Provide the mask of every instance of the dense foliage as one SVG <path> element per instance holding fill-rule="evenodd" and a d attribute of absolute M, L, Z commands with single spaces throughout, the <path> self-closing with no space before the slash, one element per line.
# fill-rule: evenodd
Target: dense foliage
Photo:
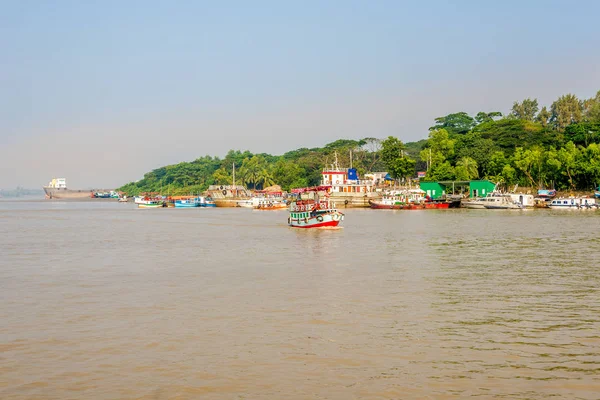
<path fill-rule="evenodd" d="M 425 179 L 430 181 L 484 179 L 506 184 L 563 189 L 590 189 L 600 183 L 600 91 L 593 98 L 582 100 L 571 94 L 560 97 L 548 107 L 539 108 L 537 99 L 528 99 L 514 103 L 510 112 L 505 117 L 499 112 L 479 112 L 473 117 L 462 111 L 435 119 L 435 125 L 431 127 L 428 138 L 417 142 L 404 143 L 392 135 L 386 139 L 366 138 L 359 140 L 340 139 L 321 148 L 302 148 L 277 156 L 232 150 L 223 158 L 205 156 L 192 161 L 162 167 L 145 174 L 143 179 L 125 185 L 119 189 L 131 195 L 143 192 L 159 192 L 165 194 L 201 193 L 212 184 L 233 184 L 232 168 L 235 164 L 235 182 L 256 190 L 277 183 L 285 190 L 319 184 L 322 169 L 334 163 L 336 156 L 340 166 L 353 166 L 360 173 L 388 171 L 393 178 L 402 180 L 416 176 L 417 171 L 427 171 Z"/>

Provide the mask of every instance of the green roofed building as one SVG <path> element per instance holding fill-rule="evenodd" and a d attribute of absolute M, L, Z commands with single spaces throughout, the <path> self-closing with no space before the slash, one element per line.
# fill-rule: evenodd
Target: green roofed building
<path fill-rule="evenodd" d="M 469 197 L 484 197 L 493 192 L 496 186 L 493 182 L 486 180 L 479 180 L 477 181 L 471 181 L 469 185 Z"/>
<path fill-rule="evenodd" d="M 489 193 L 493 192 L 496 186 L 493 182 L 486 180 L 478 180 L 476 181 L 451 181 L 429 182 L 420 182 L 420 189 L 424 191 L 426 195 L 434 199 L 438 199 L 451 194 L 462 194 L 468 192 L 470 197 L 484 197 Z"/>

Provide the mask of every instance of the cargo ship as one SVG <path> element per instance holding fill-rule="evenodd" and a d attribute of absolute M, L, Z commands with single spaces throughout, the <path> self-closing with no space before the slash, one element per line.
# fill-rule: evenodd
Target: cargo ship
<path fill-rule="evenodd" d="M 67 189 L 66 178 L 53 178 L 48 185 L 43 187 L 44 192 L 47 199 L 82 199 L 95 198 L 96 196 L 95 194 L 99 192 L 108 192 L 111 190 L 101 189 L 95 189 L 81 190 Z"/>

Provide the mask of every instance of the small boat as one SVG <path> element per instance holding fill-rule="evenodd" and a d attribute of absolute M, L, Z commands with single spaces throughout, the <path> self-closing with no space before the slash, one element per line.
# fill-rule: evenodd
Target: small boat
<path fill-rule="evenodd" d="M 251 208 L 253 208 L 253 203 L 252 199 L 243 199 L 245 200 L 240 200 L 236 202 L 236 207 Z"/>
<path fill-rule="evenodd" d="M 179 200 L 175 200 L 174 204 L 175 208 L 191 208 L 200 207 L 200 202 L 196 199 L 183 199 Z"/>
<path fill-rule="evenodd" d="M 554 209 L 598 209 L 600 206 L 597 202 L 595 198 L 585 197 L 571 197 L 567 198 L 554 199 L 549 203 L 549 208 Z"/>
<path fill-rule="evenodd" d="M 525 207 L 520 202 L 516 201 L 508 194 L 502 194 L 504 195 L 492 196 L 488 197 L 488 200 L 484 204 L 484 209 L 522 209 Z"/>
<path fill-rule="evenodd" d="M 216 204 L 212 198 L 208 196 L 200 196 L 196 198 L 196 199 L 201 207 L 216 207 Z"/>
<path fill-rule="evenodd" d="M 128 200 L 127 196 L 125 195 L 122 197 L 118 198 L 118 202 L 126 203 Z"/>
<path fill-rule="evenodd" d="M 542 198 L 535 198 L 534 201 L 534 208 L 539 208 L 548 209 L 549 207 L 550 199 Z"/>
<path fill-rule="evenodd" d="M 164 202 L 154 201 L 150 201 L 145 203 L 140 203 L 138 204 L 138 208 L 158 208 L 167 207 L 166 203 Z"/>
<path fill-rule="evenodd" d="M 311 199 L 299 199 L 291 202 L 289 208 L 288 225 L 292 227 L 303 228 L 336 227 L 344 218 L 344 214 L 331 207 L 328 197 L 321 200 L 317 194 Z"/>
<path fill-rule="evenodd" d="M 600 186 L 598 186 L 595 191 L 594 193 L 594 197 L 597 199 L 600 199 Z"/>
<path fill-rule="evenodd" d="M 541 198 L 552 198 L 556 196 L 556 192 L 557 193 L 555 189 L 539 189 L 538 192 L 538 197 Z"/>
<path fill-rule="evenodd" d="M 370 207 L 373 209 L 388 209 L 409 210 L 432 209 L 446 209 L 450 208 L 450 202 L 433 200 L 426 196 L 425 197 L 425 192 L 419 189 L 411 189 L 413 190 L 399 191 L 393 191 L 376 200 L 369 200 Z"/>

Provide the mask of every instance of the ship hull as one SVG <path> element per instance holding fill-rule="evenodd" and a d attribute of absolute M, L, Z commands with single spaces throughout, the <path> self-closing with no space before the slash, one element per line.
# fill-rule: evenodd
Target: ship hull
<path fill-rule="evenodd" d="M 376 201 L 370 201 L 370 207 L 373 209 L 384 209 L 407 210 L 411 210 L 434 209 L 446 209 L 450 208 L 450 203 L 435 202 L 419 203 L 390 204 L 386 204 L 380 203 Z"/>
<path fill-rule="evenodd" d="M 92 198 L 94 191 L 92 190 L 74 190 L 62 188 L 43 187 L 45 193 L 47 198 L 52 199 L 81 199 Z"/>

